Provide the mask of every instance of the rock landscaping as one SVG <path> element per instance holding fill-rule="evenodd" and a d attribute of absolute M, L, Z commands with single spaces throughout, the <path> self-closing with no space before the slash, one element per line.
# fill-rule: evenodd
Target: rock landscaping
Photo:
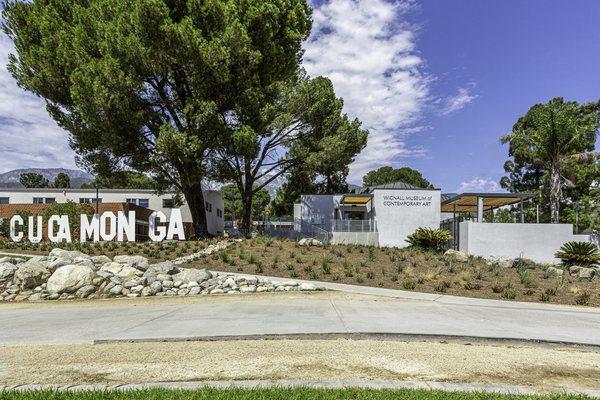
<path fill-rule="evenodd" d="M 296 291 L 311 291 L 324 289 L 312 284 L 300 284 L 290 280 L 273 281 L 259 277 L 229 273 L 215 273 L 205 269 L 185 268 L 179 266 L 201 257 L 217 253 L 233 243 L 224 241 L 209 246 L 197 253 L 170 261 L 150 264 L 147 258 L 137 255 L 117 255 L 111 259 L 105 256 L 90 256 L 78 251 L 69 251 L 58 248 L 53 249 L 48 256 L 38 256 L 25 261 L 20 258 L 0 257 L 0 301 L 28 300 L 32 301 L 86 298 L 166 296 L 188 296 L 212 294 L 233 294 L 261 292 Z"/>

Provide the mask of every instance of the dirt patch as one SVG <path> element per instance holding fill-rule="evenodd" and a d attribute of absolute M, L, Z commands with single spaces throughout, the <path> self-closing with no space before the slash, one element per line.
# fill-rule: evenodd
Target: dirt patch
<path fill-rule="evenodd" d="M 271 239 L 259 237 L 236 244 L 218 254 L 207 256 L 190 265 L 199 268 L 209 268 L 215 270 L 301 279 L 328 281 L 339 283 L 470 297 L 535 302 L 600 306 L 600 279 L 581 280 L 566 273 L 562 278 L 546 272 L 548 266 L 528 262 L 521 268 L 501 268 L 497 266 L 488 266 L 486 260 L 473 256 L 465 263 L 452 261 L 440 254 L 423 252 L 408 248 L 381 248 L 352 245 L 329 245 L 321 247 L 303 247 L 292 241 Z"/>
<path fill-rule="evenodd" d="M 95 345 L 65 345 L 0 347 L 0 385 L 32 383 L 58 384 L 62 385 L 93 383 L 105 384 L 177 381 L 280 379 L 305 380 L 413 380 L 525 385 L 549 390 L 568 387 L 600 388 L 600 351 L 586 349 L 457 342 L 335 339 L 331 340 L 261 340 L 214 342 L 134 343 L 122 343 Z"/>

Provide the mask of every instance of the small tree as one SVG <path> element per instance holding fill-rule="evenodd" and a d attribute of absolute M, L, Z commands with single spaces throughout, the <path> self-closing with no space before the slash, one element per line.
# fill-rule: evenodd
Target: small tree
<path fill-rule="evenodd" d="M 65 173 L 59 173 L 56 177 L 54 181 L 53 187 L 55 188 L 62 189 L 70 188 L 71 187 L 70 182 L 70 176 Z"/>
<path fill-rule="evenodd" d="M 519 169 L 526 165 L 531 172 L 540 167 L 544 171 L 549 191 L 550 219 L 552 223 L 558 223 L 560 203 L 565 182 L 563 169 L 569 161 L 578 160 L 588 160 L 593 153 L 600 120 L 600 102 L 595 102 L 582 105 L 576 102 L 567 102 L 560 98 L 555 98 L 545 104 L 537 104 L 530 108 L 526 114 L 517 121 L 511 132 L 501 138 L 502 143 L 509 143 L 509 155 L 515 159 L 514 163 L 508 166 L 508 170 L 514 170 L 515 165 Z M 503 187 L 509 185 L 508 180 L 504 180 Z"/>
<path fill-rule="evenodd" d="M 30 173 L 21 174 L 19 181 L 26 188 L 49 188 L 50 184 L 49 180 L 42 175 L 37 173 L 30 172 Z"/>

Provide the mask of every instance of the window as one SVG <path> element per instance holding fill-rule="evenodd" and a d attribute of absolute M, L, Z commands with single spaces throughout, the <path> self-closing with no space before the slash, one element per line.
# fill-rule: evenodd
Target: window
<path fill-rule="evenodd" d="M 96 200 L 99 202 L 97 203 L 102 203 L 102 198 L 97 198 L 99 199 L 93 198 L 79 198 L 79 203 L 86 204 L 95 204 L 96 202 Z"/>
<path fill-rule="evenodd" d="M 145 198 L 141 198 L 139 199 L 126 199 L 126 202 L 132 204 L 140 206 L 145 208 L 149 208 L 149 199 Z"/>
<path fill-rule="evenodd" d="M 162 202 L 162 206 L 163 208 L 167 208 L 172 209 L 170 208 L 175 208 L 174 204 L 174 200 L 172 199 L 163 199 Z"/>
<path fill-rule="evenodd" d="M 0 197 L 0 204 L 9 204 L 9 198 L 7 197 Z"/>
<path fill-rule="evenodd" d="M 51 204 L 56 202 L 55 198 L 33 197 L 33 204 L 45 204 L 43 203 Z"/>
<path fill-rule="evenodd" d="M 218 218 L 222 218 L 223 216 L 223 211 L 221 209 L 217 208 L 216 213 Z"/>
<path fill-rule="evenodd" d="M 212 212 L 212 205 L 211 203 L 207 201 L 205 205 L 205 208 L 207 212 Z"/>

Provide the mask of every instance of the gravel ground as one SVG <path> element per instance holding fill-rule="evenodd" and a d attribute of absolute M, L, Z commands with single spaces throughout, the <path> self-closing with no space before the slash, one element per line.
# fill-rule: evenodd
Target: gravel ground
<path fill-rule="evenodd" d="M 567 387 L 600 388 L 600 350 L 583 348 L 477 343 L 468 343 L 456 341 L 421 341 L 332 339 L 328 340 L 254 340 L 214 342 L 130 343 L 119 343 L 95 345 L 69 345 L 0 347 L 0 385 L 39 383 L 67 385 L 88 383 L 107 384 L 176 381 L 280 379 L 303 380 L 415 380 L 524 385 L 547 391 Z"/>

